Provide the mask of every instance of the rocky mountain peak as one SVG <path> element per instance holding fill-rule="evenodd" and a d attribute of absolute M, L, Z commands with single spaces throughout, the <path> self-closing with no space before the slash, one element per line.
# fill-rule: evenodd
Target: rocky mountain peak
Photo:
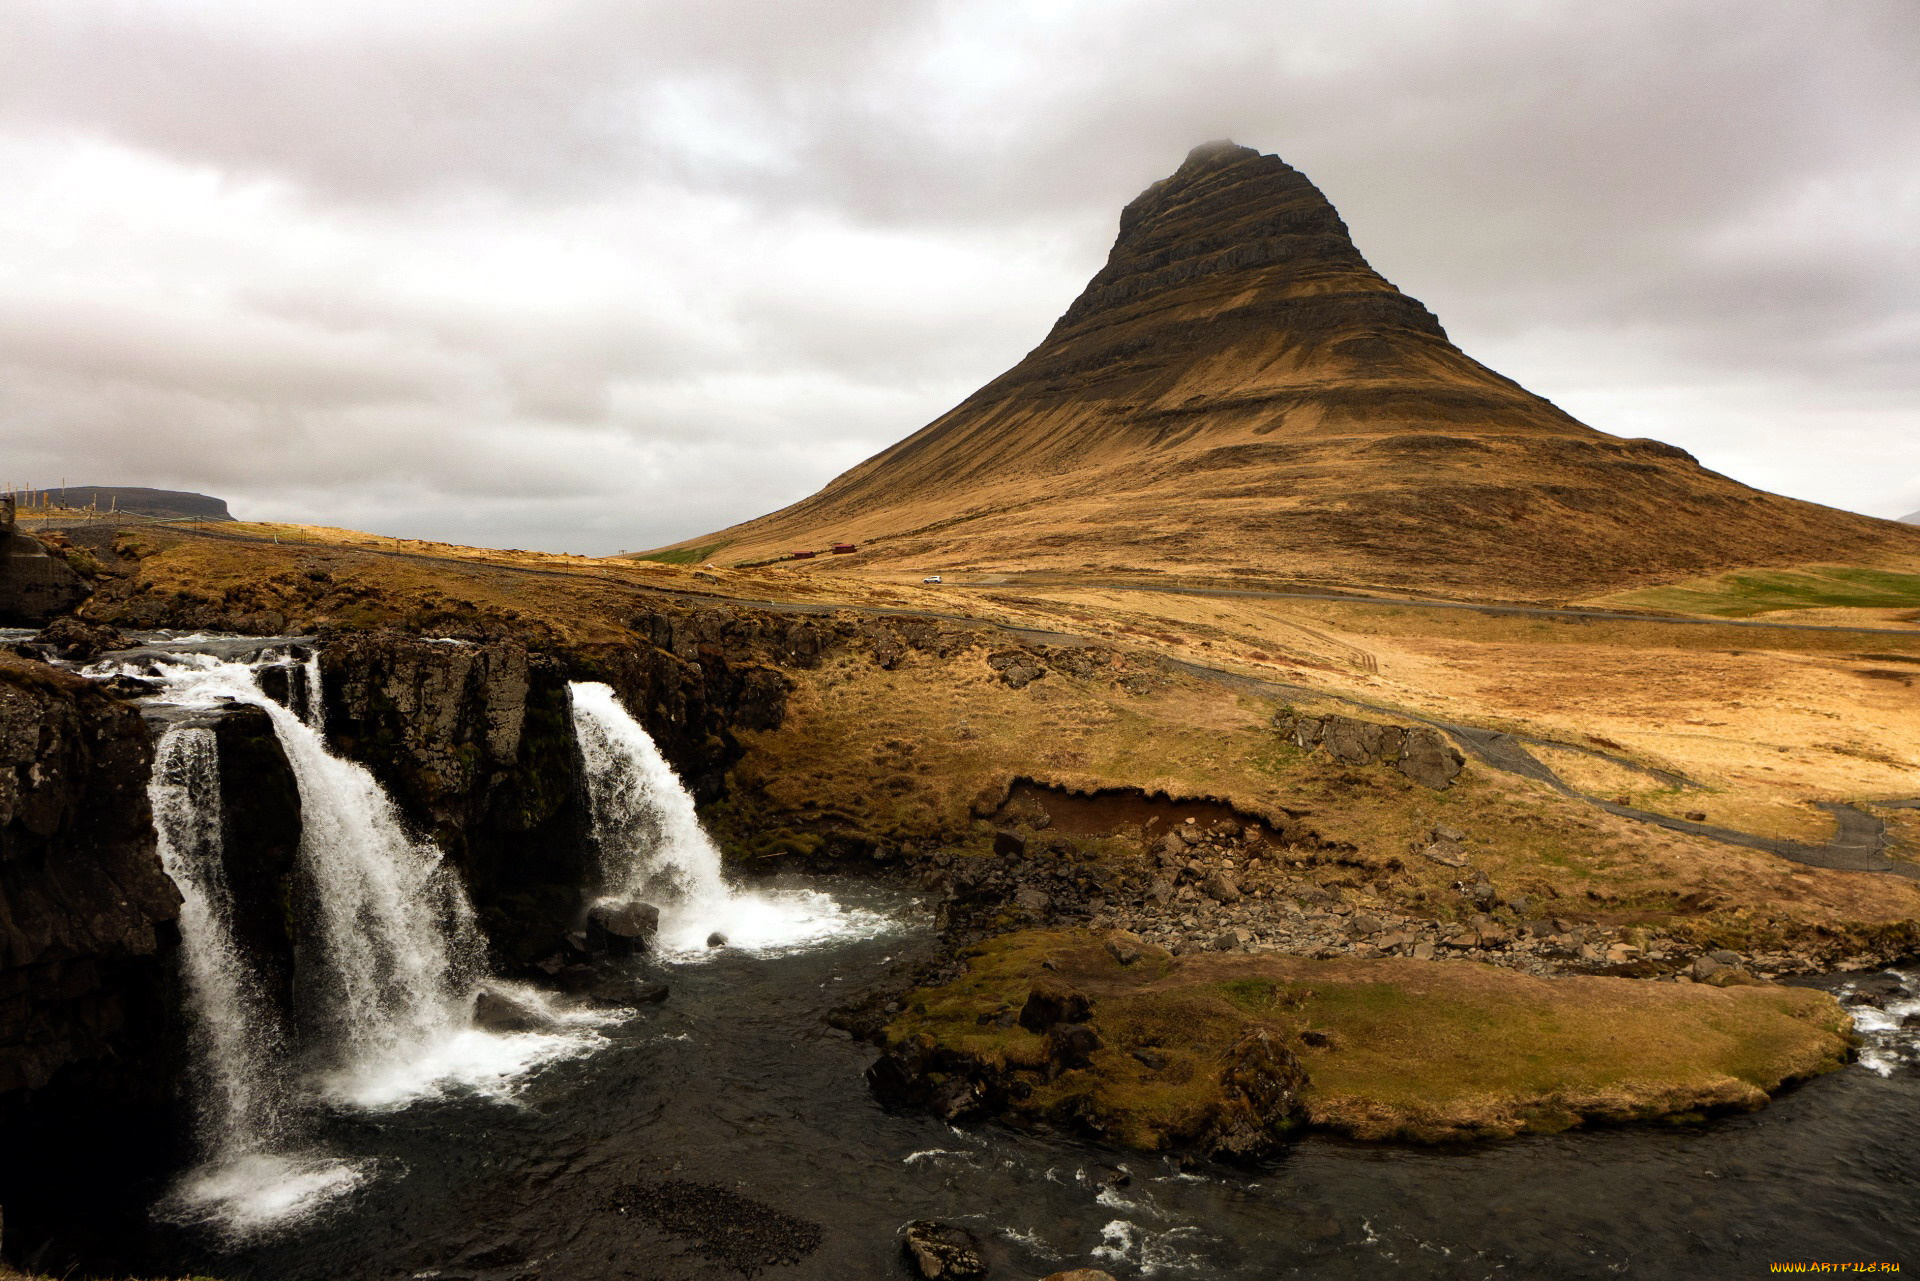
<path fill-rule="evenodd" d="M 1307 176 L 1276 156 L 1223 140 L 1203 144 L 1124 207 L 1109 258 L 1036 348 L 950 411 L 791 508 L 683 544 L 747 563 L 843 541 L 862 545 L 835 568 L 1192 576 L 1241 583 L 1262 579 L 1551 599 L 1740 566 L 1920 554 L 1914 529 L 1761 493 L 1710 472 L 1672 445 L 1606 436 L 1460 351 L 1431 312 L 1369 266 L 1332 203 Z"/>

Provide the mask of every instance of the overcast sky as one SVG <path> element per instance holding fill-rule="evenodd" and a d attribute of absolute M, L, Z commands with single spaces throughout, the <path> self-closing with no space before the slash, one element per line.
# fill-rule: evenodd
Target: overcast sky
<path fill-rule="evenodd" d="M 1747 483 L 1883 516 L 1920 508 L 1920 14 L 1914 0 L 1655 0 L 1423 3 L 1413 0 L 975 0 L 325 0 L 0 0 L 0 481 L 150 485 L 226 496 L 236 513 L 483 544 L 603 553 L 662 544 L 786 504 L 934 417 L 1032 348 L 1105 257 L 1121 205 L 1202 141 L 1223 136 L 1286 157 L 1327 191 L 1377 269 L 1435 310 L 1462 348 L 1605 431 L 1668 439 Z"/>

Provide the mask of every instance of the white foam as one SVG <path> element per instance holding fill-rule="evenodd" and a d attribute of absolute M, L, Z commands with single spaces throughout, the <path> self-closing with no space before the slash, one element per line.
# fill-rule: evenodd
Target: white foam
<path fill-rule="evenodd" d="M 1890 1077 L 1899 1069 L 1920 1066 L 1920 1022 L 1907 1027 L 1905 1019 L 1920 1014 L 1920 997 L 1890 999 L 1882 1006 L 1864 1005 L 1847 1007 L 1862 1041 L 1857 1060 L 1858 1065 L 1883 1077 Z M 1886 973 L 1895 976 L 1910 990 L 1920 988 L 1920 975 L 1890 968 Z M 1842 995 L 1858 991 L 1857 985 L 1847 982 L 1839 990 Z"/>
<path fill-rule="evenodd" d="M 372 1162 L 351 1162 L 314 1154 L 253 1153 L 230 1160 L 202 1167 L 187 1175 L 158 1207 L 160 1217 L 178 1223 L 206 1226 L 233 1243 L 259 1238 L 305 1218 L 351 1191 L 372 1173 Z"/>

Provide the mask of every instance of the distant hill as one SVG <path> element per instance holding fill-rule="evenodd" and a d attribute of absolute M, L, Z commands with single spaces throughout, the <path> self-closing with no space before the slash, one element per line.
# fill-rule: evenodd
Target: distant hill
<path fill-rule="evenodd" d="M 129 514 L 163 518 L 229 521 L 234 519 L 228 510 L 226 500 L 193 492 L 119 486 L 69 486 L 65 488 L 44 491 L 54 506 L 69 508 L 95 507 L 103 512 L 112 509 Z"/>
<path fill-rule="evenodd" d="M 1460 351 L 1431 312 L 1371 269 L 1323 193 L 1282 159 L 1229 143 L 1205 144 L 1125 208 L 1110 258 L 1035 350 L 947 414 L 787 509 L 652 554 L 712 556 L 737 564 L 857 541 L 860 554 L 817 561 L 836 569 L 1006 571 L 1359 585 L 1451 594 L 1561 600 L 1745 566 L 1920 561 L 1920 529 L 1758 491 L 1705 469 L 1676 446 L 1600 433 Z"/>
<path fill-rule="evenodd" d="M 1914 524 L 1920 524 L 1920 511 L 1916 511 L 1900 518 L 1902 522 Z"/>

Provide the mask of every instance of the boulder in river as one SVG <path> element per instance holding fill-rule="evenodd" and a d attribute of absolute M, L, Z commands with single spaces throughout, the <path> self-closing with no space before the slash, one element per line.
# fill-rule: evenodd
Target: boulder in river
<path fill-rule="evenodd" d="M 507 990 L 489 987 L 481 990 L 476 996 L 473 1017 L 475 1025 L 486 1031 L 498 1033 L 515 1033 L 547 1030 L 554 1026 L 553 1018 L 532 1000 Z"/>
<path fill-rule="evenodd" d="M 51 647 L 58 657 L 69 661 L 82 662 L 91 661 L 104 652 L 127 648 L 130 642 L 114 627 L 68 614 L 55 618 L 32 639 L 35 643 Z"/>
<path fill-rule="evenodd" d="M 925 1281 L 966 1281 L 987 1276 L 988 1268 L 981 1255 L 977 1240 L 965 1229 L 928 1220 L 917 1220 L 907 1225 L 903 1235 L 903 1249 L 911 1274 Z"/>
<path fill-rule="evenodd" d="M 591 954 L 631 955 L 643 952 L 650 948 L 658 932 L 659 912 L 655 906 L 641 902 L 598 904 L 588 912 L 586 946 Z"/>
<path fill-rule="evenodd" d="M 716 931 L 709 934 L 706 940 L 706 946 L 711 948 L 726 947 L 729 941 L 727 934 Z"/>

